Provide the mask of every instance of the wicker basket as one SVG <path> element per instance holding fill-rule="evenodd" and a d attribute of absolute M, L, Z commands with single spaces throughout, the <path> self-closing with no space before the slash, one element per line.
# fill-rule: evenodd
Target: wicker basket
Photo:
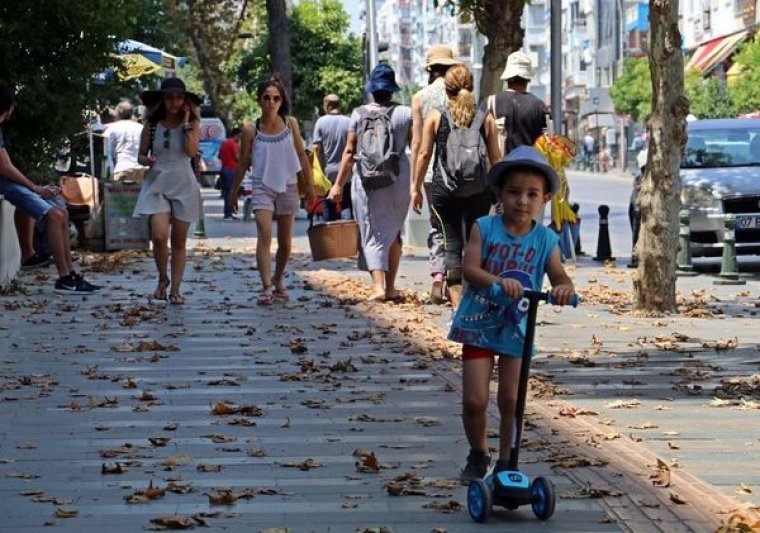
<path fill-rule="evenodd" d="M 317 261 L 356 256 L 358 251 L 358 224 L 353 220 L 341 220 L 311 225 L 308 230 L 308 236 L 313 260 Z"/>

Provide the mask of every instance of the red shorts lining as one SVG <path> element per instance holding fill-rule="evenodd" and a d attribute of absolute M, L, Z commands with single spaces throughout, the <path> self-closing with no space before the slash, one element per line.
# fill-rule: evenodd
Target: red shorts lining
<path fill-rule="evenodd" d="M 462 359 L 464 360 L 485 359 L 490 358 L 492 359 L 499 354 L 492 350 L 478 347 L 470 345 L 463 345 L 462 352 Z"/>

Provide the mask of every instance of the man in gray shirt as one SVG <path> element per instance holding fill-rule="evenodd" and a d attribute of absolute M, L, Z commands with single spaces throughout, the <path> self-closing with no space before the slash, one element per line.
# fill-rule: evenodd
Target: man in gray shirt
<path fill-rule="evenodd" d="M 317 120 L 314 130 L 313 147 L 316 150 L 326 176 L 333 184 L 337 177 L 348 134 L 350 119 L 346 116 L 341 114 L 340 105 L 340 96 L 331 93 L 324 98 L 323 103 L 325 114 Z M 324 204 L 324 220 L 353 219 L 351 205 L 351 184 L 349 180 L 344 187 L 340 211 L 336 205 L 325 199 Z"/>

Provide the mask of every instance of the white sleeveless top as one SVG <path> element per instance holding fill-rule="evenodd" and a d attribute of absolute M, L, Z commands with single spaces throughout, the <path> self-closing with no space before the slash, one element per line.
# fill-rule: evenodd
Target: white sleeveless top
<path fill-rule="evenodd" d="M 257 129 L 252 148 L 252 175 L 254 179 L 259 179 L 267 186 L 279 193 L 285 193 L 288 185 L 297 183 L 297 172 L 303 169 L 294 145 L 293 134 L 287 125 L 281 132 L 274 134 L 266 134 Z"/>

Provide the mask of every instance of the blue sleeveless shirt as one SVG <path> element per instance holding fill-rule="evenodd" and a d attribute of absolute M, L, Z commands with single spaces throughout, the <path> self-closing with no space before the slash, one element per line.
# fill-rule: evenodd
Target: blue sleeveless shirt
<path fill-rule="evenodd" d="M 499 354 L 516 357 L 522 355 L 528 305 L 527 299 L 511 300 L 502 295 L 497 295 L 489 288 L 477 288 L 468 284 L 454 317 L 448 339 L 453 341 L 493 351 Z M 481 257 L 483 269 L 497 276 L 516 279 L 527 289 L 540 290 L 548 261 L 559 240 L 558 235 L 537 222 L 528 233 L 520 237 L 514 237 L 507 232 L 499 215 L 481 217 L 476 221 L 482 240 Z"/>

